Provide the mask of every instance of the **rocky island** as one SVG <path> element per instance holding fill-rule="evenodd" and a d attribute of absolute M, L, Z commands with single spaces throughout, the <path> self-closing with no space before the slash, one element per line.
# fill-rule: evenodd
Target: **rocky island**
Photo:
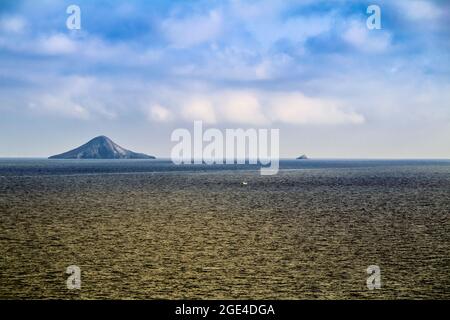
<path fill-rule="evenodd" d="M 98 136 L 85 144 L 77 148 L 61 154 L 55 155 L 48 158 L 51 159 L 155 159 L 155 157 L 141 153 L 133 152 L 122 147 L 113 142 L 112 140 L 105 136 Z"/>

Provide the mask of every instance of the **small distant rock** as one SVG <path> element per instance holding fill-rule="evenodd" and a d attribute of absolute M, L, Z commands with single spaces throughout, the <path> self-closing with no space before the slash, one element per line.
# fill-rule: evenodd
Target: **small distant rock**
<path fill-rule="evenodd" d="M 302 155 L 296 158 L 298 160 L 306 160 L 309 158 L 305 155 Z"/>

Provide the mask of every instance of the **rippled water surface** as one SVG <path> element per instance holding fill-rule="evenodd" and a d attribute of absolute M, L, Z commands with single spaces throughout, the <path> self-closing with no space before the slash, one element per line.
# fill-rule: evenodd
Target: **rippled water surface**
<path fill-rule="evenodd" d="M 167 161 L 61 161 L 0 159 L 0 298 L 126 299 L 189 298 L 329 299 L 372 298 L 450 298 L 450 161 L 284 161 L 279 175 L 261 177 L 255 167 L 243 166 L 208 167 L 204 166 L 175 166 Z M 82 289 L 70 292 L 66 287 L 66 267 L 70 265 L 79 265 L 82 273 Z M 382 289 L 369 292 L 366 286 L 366 268 L 370 265 L 380 265 L 382 276 Z"/>

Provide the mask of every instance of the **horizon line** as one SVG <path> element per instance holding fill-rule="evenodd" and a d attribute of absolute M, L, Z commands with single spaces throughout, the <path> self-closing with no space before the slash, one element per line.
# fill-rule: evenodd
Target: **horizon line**
<path fill-rule="evenodd" d="M 311 160 L 381 160 L 444 160 L 450 160 L 450 157 L 447 158 L 443 157 L 348 157 L 350 158 L 342 157 L 308 157 L 308 159 L 296 159 L 296 157 L 280 157 L 279 160 L 294 160 L 303 162 L 307 162 Z M 31 159 L 48 160 L 57 160 L 55 161 L 67 160 L 71 161 L 76 160 L 119 160 L 144 161 L 167 160 L 171 160 L 171 158 L 166 156 L 160 157 L 155 156 L 157 159 L 50 159 L 46 156 L 0 156 L 0 159 L 25 159 L 33 160 Z M 202 159 L 205 160 L 213 160 L 211 159 Z M 243 160 L 241 159 L 233 159 L 236 160 Z M 246 158 L 246 161 L 250 160 Z M 222 159 L 225 161 L 226 159 Z"/>

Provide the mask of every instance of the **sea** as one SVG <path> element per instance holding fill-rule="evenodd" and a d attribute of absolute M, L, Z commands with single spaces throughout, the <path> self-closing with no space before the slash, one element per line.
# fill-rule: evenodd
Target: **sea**
<path fill-rule="evenodd" d="M 0 299 L 450 299 L 450 160 L 281 160 L 278 175 L 262 176 L 257 165 L 175 165 L 169 160 L 60 160 L 0 158 Z M 71 275 L 69 265 L 79 268 L 80 289 L 70 288 Z"/>

